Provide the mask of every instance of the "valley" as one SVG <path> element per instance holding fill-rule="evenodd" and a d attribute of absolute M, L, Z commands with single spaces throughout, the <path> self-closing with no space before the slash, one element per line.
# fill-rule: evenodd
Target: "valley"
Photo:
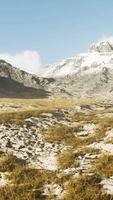
<path fill-rule="evenodd" d="M 113 200 L 113 99 L 113 53 L 112 44 L 107 41 L 101 41 L 91 45 L 87 53 L 81 54 L 75 57 L 68 58 L 56 64 L 46 66 L 38 75 L 30 74 L 15 67 L 3 60 L 0 60 L 0 200 L 90 200 Z"/>
<path fill-rule="evenodd" d="M 11 0 L 9 1 L 0 1 L 0 200 L 113 200 L 113 33 L 112 29 L 113 11 L 113 0 L 78 1 L 74 0 L 70 1 L 52 0 L 41 1 L 37 0 L 25 0 L 19 1 Z"/>

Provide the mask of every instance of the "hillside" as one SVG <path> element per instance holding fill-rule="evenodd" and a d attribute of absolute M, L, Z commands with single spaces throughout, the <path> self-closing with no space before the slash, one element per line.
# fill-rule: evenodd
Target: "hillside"
<path fill-rule="evenodd" d="M 108 99 L 113 96 L 113 43 L 109 41 L 102 41 L 91 45 L 87 53 L 81 54 L 75 57 L 66 59 L 59 63 L 53 65 L 49 65 L 44 68 L 39 74 L 35 75 L 25 72 L 12 66 L 8 63 L 2 60 L 0 62 L 0 75 L 1 89 L 0 87 L 1 96 L 11 97 L 15 97 L 20 95 L 21 98 L 37 98 L 56 97 L 61 98 L 59 97 L 74 98 L 101 98 L 99 97 Z"/>
<path fill-rule="evenodd" d="M 112 101 L 106 102 L 92 101 L 84 100 L 83 102 L 79 102 L 63 100 L 62 101 L 56 100 L 51 101 L 46 99 L 38 100 L 16 100 L 6 99 L 0 102 L 0 199 L 15 200 L 27 200 L 25 199 L 34 200 L 54 200 L 93 200 L 101 200 L 113 199 L 113 120 L 113 105 Z"/>
<path fill-rule="evenodd" d="M 51 93 L 45 90 L 45 88 L 43 87 L 43 83 L 44 85 L 46 81 L 47 82 L 51 81 L 51 79 L 38 78 L 37 76 L 30 74 L 15 67 L 3 60 L 0 60 L 0 97 L 3 98 L 9 97 L 10 98 L 45 98 L 49 97 Z"/>
<path fill-rule="evenodd" d="M 45 67 L 39 75 L 42 77 L 50 77 L 55 79 L 56 80 L 48 85 L 47 84 L 47 89 L 52 92 L 56 96 L 79 98 L 93 98 L 98 97 L 105 98 L 111 98 L 113 95 L 113 43 L 111 43 L 107 41 L 102 41 L 91 45 L 87 53 L 81 54 L 75 57 L 66 59 L 61 62 L 54 65 L 50 65 Z"/>
<path fill-rule="evenodd" d="M 113 102 L 112 98 L 113 94 L 113 76 L 112 57 L 113 55 L 112 44 L 105 42 L 101 42 L 91 46 L 89 52 L 81 55 L 78 62 L 78 57 L 67 59 L 65 65 L 60 64 L 48 67 L 52 73 L 49 77 L 45 68 L 46 77 L 29 74 L 12 66 L 5 61 L 0 60 L 0 151 L 0 200 L 79 200 L 113 200 Z"/>

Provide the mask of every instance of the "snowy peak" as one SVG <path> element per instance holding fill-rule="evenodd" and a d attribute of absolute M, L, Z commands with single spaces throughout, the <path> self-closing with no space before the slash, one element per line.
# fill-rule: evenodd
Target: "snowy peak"
<path fill-rule="evenodd" d="M 40 73 L 39 75 L 43 77 L 52 77 L 56 78 L 60 77 L 64 77 L 68 75 L 72 75 L 76 74 L 77 75 L 81 75 L 100 72 L 104 68 L 108 68 L 113 69 L 113 41 L 110 41 L 104 40 L 90 46 L 89 50 L 87 53 L 79 54 L 78 56 L 66 59 L 58 63 L 51 65 L 46 66 Z"/>
<path fill-rule="evenodd" d="M 90 47 L 89 52 L 102 52 L 100 53 L 105 52 L 113 52 L 113 41 L 112 41 L 104 40 L 106 41 L 101 41 L 95 44 L 92 44 Z"/>

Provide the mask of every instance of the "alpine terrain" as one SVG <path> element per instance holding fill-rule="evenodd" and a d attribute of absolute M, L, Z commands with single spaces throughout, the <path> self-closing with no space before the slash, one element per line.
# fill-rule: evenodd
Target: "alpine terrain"
<path fill-rule="evenodd" d="M 113 95 L 113 42 L 105 40 L 91 45 L 88 52 L 78 55 L 78 56 L 66 59 L 59 63 L 54 65 L 49 65 L 45 67 L 39 75 L 42 77 L 54 78 L 56 80 L 50 84 L 48 88 L 49 89 L 57 96 L 58 95 L 74 97 L 78 98 L 91 97 L 99 97 L 99 96 L 109 98 Z"/>
<path fill-rule="evenodd" d="M 71 58 L 66 59 L 59 63 L 45 66 L 42 71 L 36 75 L 30 74 L 15 67 L 1 59 L 0 62 L 0 200 L 113 200 L 113 41 L 104 40 L 90 46 L 88 52 Z"/>

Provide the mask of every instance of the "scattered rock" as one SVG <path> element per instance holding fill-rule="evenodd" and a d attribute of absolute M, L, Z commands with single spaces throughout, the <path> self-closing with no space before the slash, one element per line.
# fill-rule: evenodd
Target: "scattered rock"
<path fill-rule="evenodd" d="M 77 133 L 78 136 L 83 136 L 81 137 L 87 136 L 91 134 L 94 134 L 96 130 L 96 125 L 94 124 L 89 124 L 91 123 L 87 124 L 84 124 L 83 126 L 83 130 Z"/>
<path fill-rule="evenodd" d="M 110 177 L 110 178 L 102 180 L 101 182 L 101 186 L 102 184 L 104 189 L 107 193 L 108 194 L 109 194 L 113 195 L 113 176 Z"/>
<path fill-rule="evenodd" d="M 50 195 L 59 197 L 63 191 L 63 189 L 59 184 L 55 184 L 51 183 L 52 184 L 46 184 L 44 187 L 44 191 L 43 195 L 49 196 Z"/>
<path fill-rule="evenodd" d="M 6 173 L 4 173 L 0 172 L 0 187 L 4 187 L 7 183 L 8 184 L 9 181 L 6 179 Z"/>

